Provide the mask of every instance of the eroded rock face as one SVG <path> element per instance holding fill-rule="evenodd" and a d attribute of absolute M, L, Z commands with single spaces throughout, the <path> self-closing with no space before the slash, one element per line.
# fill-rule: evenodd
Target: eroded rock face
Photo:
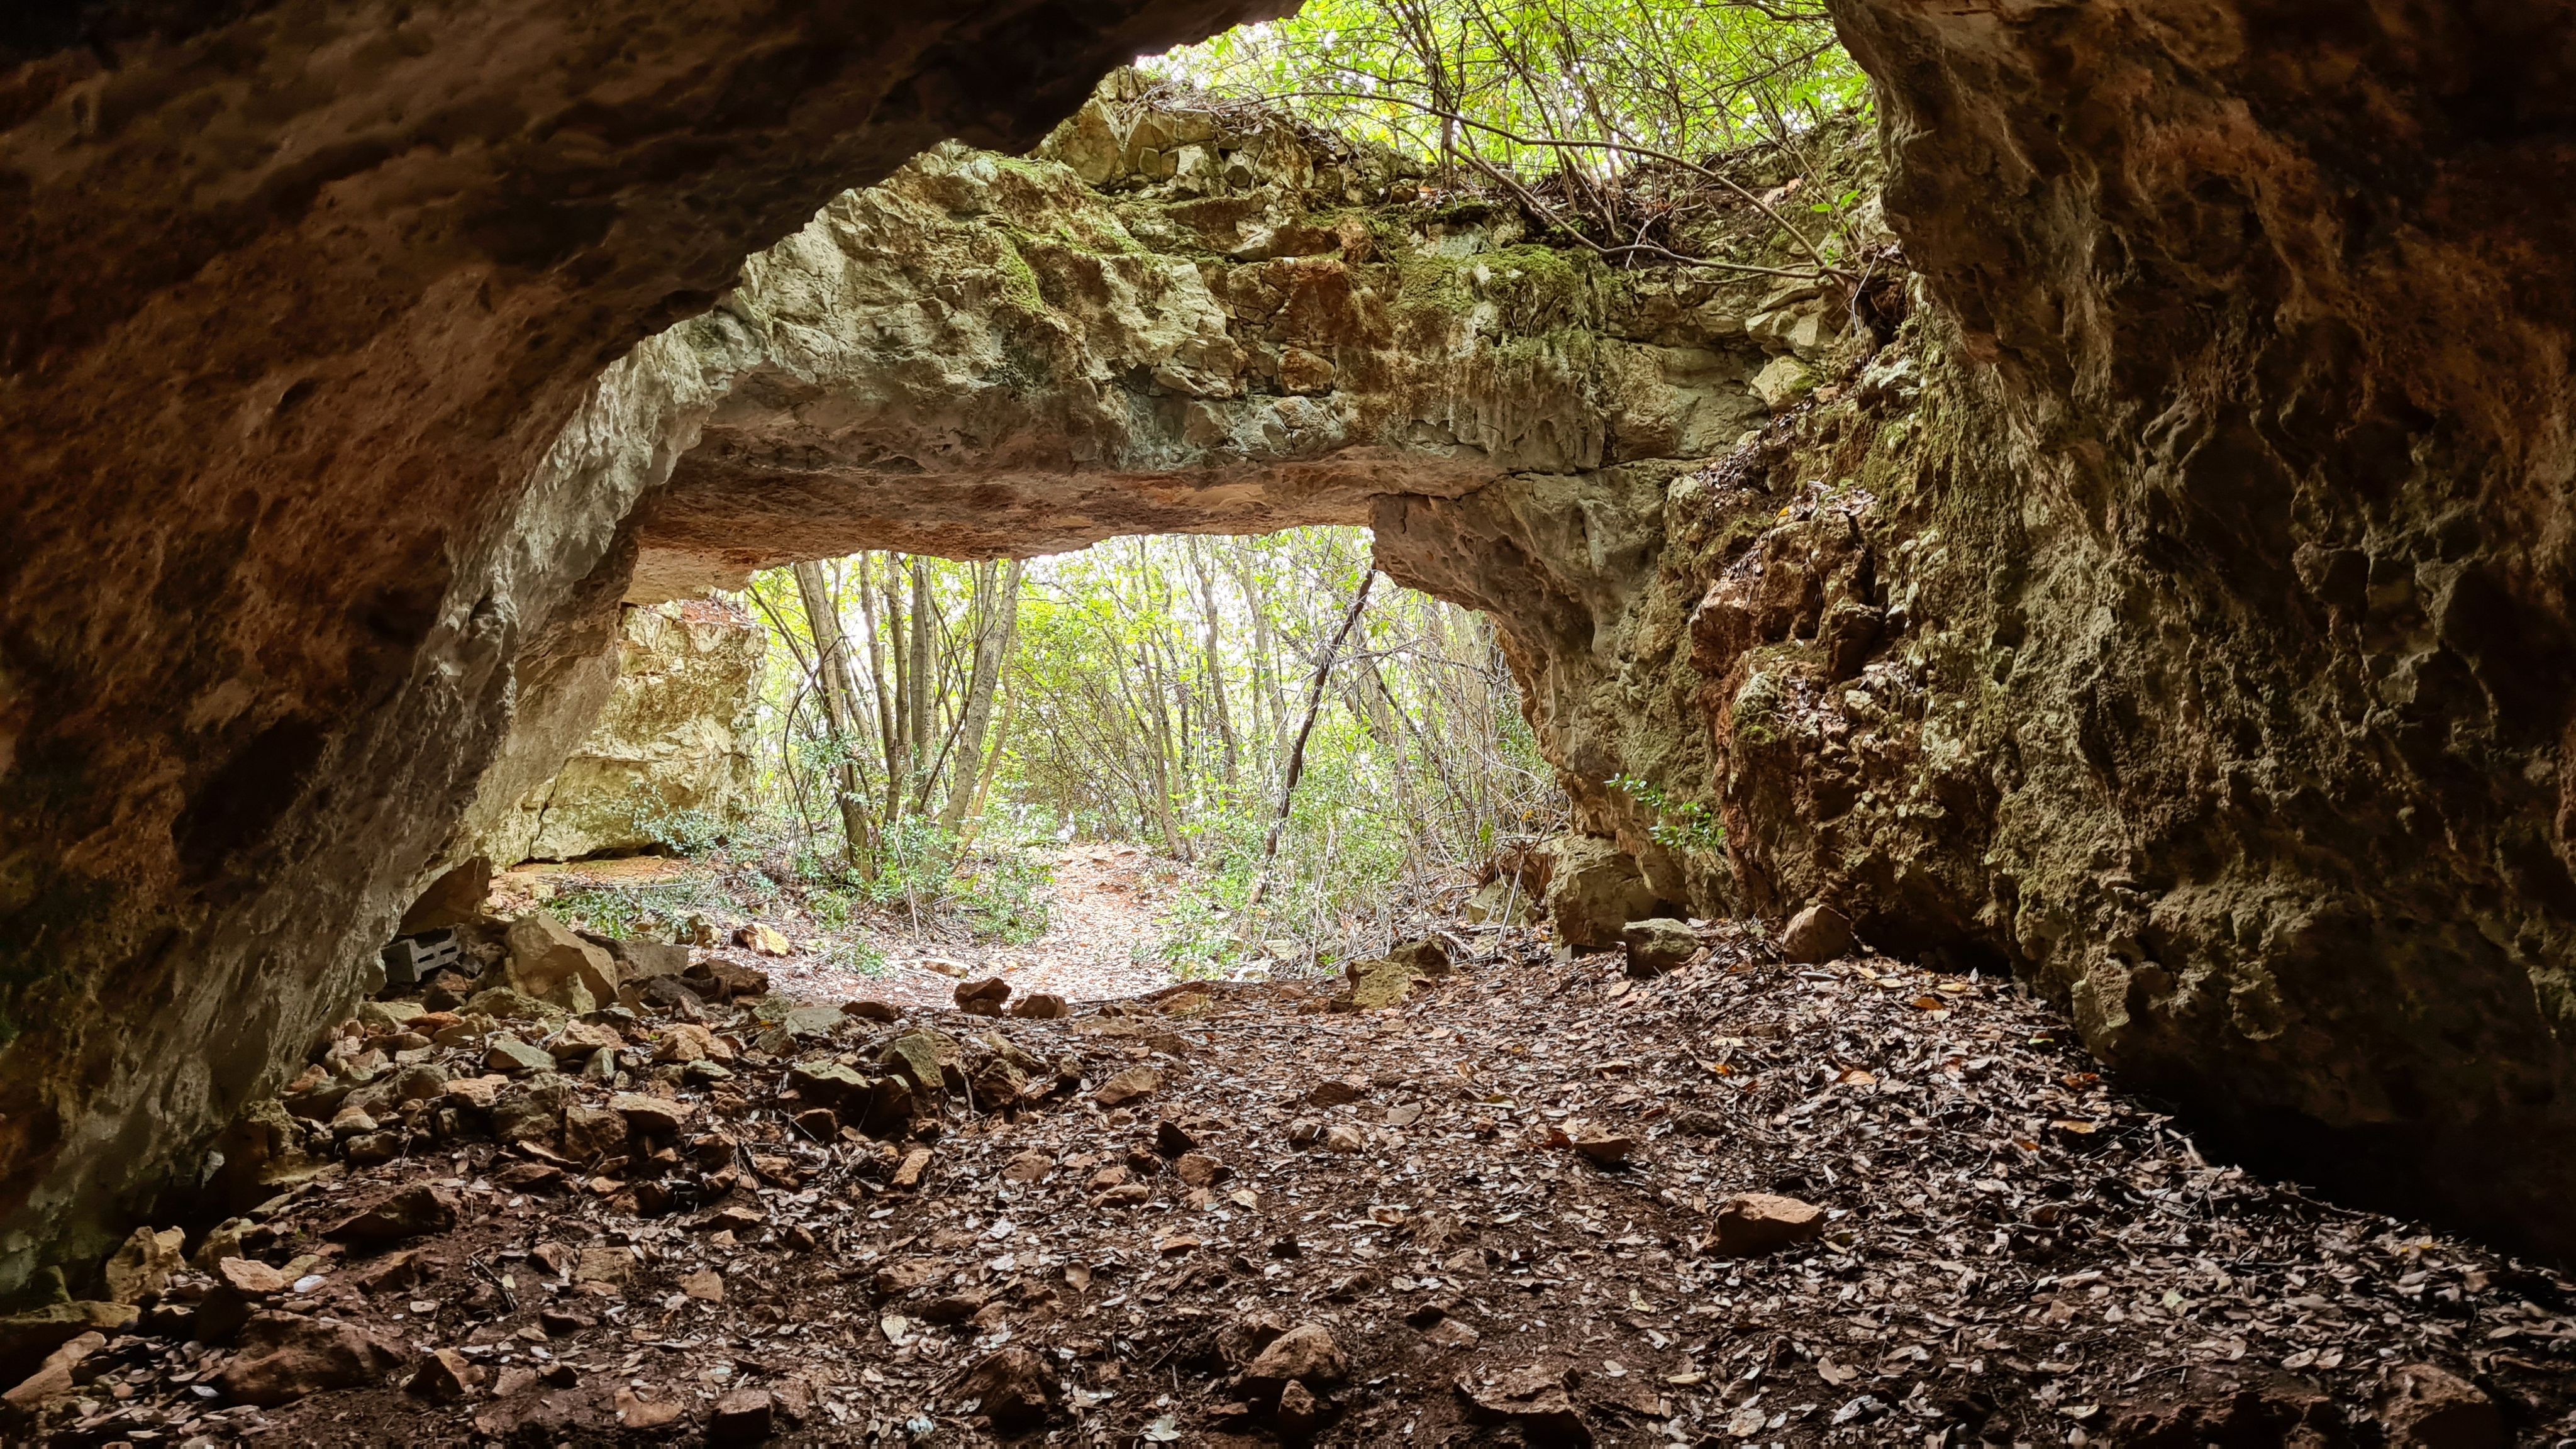
<path fill-rule="evenodd" d="M 694 599 L 624 609 L 614 685 L 600 717 L 553 778 L 521 799 L 497 831 L 475 843 L 475 852 L 501 864 L 639 850 L 681 838 L 719 834 L 754 778 L 748 718 L 757 696 L 766 636 L 758 620 L 737 606 L 714 600 Z"/>
<path fill-rule="evenodd" d="M 2571 672 L 2570 356 L 2576 211 L 2529 202 L 2576 174 L 2576 21 L 2555 7 L 2475 6 L 2406 13 L 2246 1 L 2041 7 L 2010 19 L 1880 0 L 1834 0 L 1845 39 L 1882 84 L 1891 172 L 1885 207 L 1968 363 L 1944 445 L 1886 484 L 1918 493 L 1913 551 L 1874 550 L 1891 606 L 1909 595 L 1922 642 L 1920 690 L 1872 701 L 1901 727 L 1957 838 L 1916 876 L 1963 930 L 2071 1001 L 2087 1042 L 2134 1081 L 2180 1100 L 2224 1142 L 2343 1188 L 2430 1210 L 2560 1254 L 2576 1249 L 2563 1201 L 2576 1160 L 2570 781 Z"/>
<path fill-rule="evenodd" d="M 1112 64 L 1269 11 L 1263 0 L 1098 0 L 1072 7 L 994 0 L 944 7 L 451 4 L 257 1 L 236 6 L 79 4 L 0 28 L 0 237 L 14 283 L 0 290 L 0 537 L 0 819 L 0 1292 L 50 1258 L 93 1264 L 179 1157 L 262 1092 L 333 1011 L 478 788 L 505 811 L 578 737 L 607 685 L 606 657 L 631 560 L 617 524 L 669 455 L 549 471 L 542 466 L 586 395 L 650 416 L 683 400 L 608 366 L 653 331 L 708 306 L 747 254 L 802 226 L 823 202 L 950 135 L 1017 151 L 1073 110 Z M 554 750 L 502 748 L 517 713 L 555 709 Z"/>
<path fill-rule="evenodd" d="M 672 393 L 720 389 L 672 432 L 686 456 L 635 518 L 637 599 L 738 584 L 758 567 L 882 546 L 961 557 L 1043 553 L 1135 531 L 1255 532 L 1313 523 L 1370 523 L 1383 499 L 1459 497 L 1503 477 L 1530 477 L 1567 518 L 1630 472 L 1655 479 L 1730 444 L 1764 413 L 1748 383 L 1767 357 L 1745 334 L 1766 286 L 1610 272 L 1577 253 L 1525 243 L 1516 217 L 1441 218 L 1408 203 L 1419 183 L 1392 158 L 1329 150 L 1276 121 L 1230 121 L 1101 98 L 1027 160 L 950 146 L 923 156 L 880 185 L 841 196 L 797 235 L 746 264 L 745 281 L 711 317 L 667 333 L 639 368 Z M 634 449 L 654 438 L 612 423 L 597 431 Z"/>

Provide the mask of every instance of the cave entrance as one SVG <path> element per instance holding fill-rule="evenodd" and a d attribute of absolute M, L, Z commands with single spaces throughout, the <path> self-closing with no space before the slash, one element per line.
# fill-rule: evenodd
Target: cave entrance
<path fill-rule="evenodd" d="M 1042 960 L 1047 987 L 1075 999 L 1138 994 L 1186 975 L 1257 975 L 1367 958 L 1440 925 L 1526 922 L 1533 913 L 1523 862 L 1567 823 L 1567 802 L 1533 735 L 1492 619 L 1375 577 L 1368 530 L 1319 526 L 1263 535 L 1130 535 L 1064 554 L 970 563 L 879 551 L 761 571 L 737 591 L 625 609 L 616 681 L 591 733 L 472 849 L 498 865 L 493 914 L 546 910 L 576 928 L 618 938 L 790 942 L 817 995 L 849 995 L 888 967 L 946 971 Z"/>

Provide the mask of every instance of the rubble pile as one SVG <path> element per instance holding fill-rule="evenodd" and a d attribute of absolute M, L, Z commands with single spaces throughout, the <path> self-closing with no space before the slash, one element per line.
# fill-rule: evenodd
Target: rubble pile
<path fill-rule="evenodd" d="M 1564 960 L 1531 932 L 1493 927 L 1353 966 L 1347 983 L 1184 984 L 1129 1002 L 1080 1007 L 968 980 L 950 1010 L 791 1002 L 721 954 L 591 940 L 534 916 L 459 952 L 479 969 L 359 1010 L 217 1176 L 265 1199 L 198 1232 L 142 1229 L 103 1270 L 104 1294 L 0 1321 L 11 1439 L 64 1444 L 774 1442 L 1881 1444 L 2544 1444 L 2575 1430 L 2576 1326 L 2563 1277 L 2204 1161 L 2165 1117 L 2098 1078 L 2060 1021 L 2002 985 L 1858 957 L 1802 967 L 1733 929 L 1664 921 L 1621 953 Z"/>

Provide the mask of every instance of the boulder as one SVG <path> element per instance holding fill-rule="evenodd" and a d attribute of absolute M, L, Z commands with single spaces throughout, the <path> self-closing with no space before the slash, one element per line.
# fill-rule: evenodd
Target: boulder
<path fill-rule="evenodd" d="M 1622 944 L 1622 932 L 1629 922 L 1659 914 L 1663 905 L 1635 859 L 1606 837 L 1580 835 L 1563 837 L 1554 843 L 1555 862 L 1545 902 L 1560 941 L 1580 951 L 1605 950 Z"/>
<path fill-rule="evenodd" d="M 1622 939 L 1626 949 L 1627 972 L 1633 977 L 1647 978 L 1668 973 L 1685 964 L 1699 949 L 1698 937 L 1687 922 L 1669 917 L 1652 917 L 1628 923 L 1622 930 Z"/>
<path fill-rule="evenodd" d="M 1805 964 L 1819 964 L 1835 960 L 1848 953 L 1854 944 L 1853 932 L 1847 919 L 1831 908 L 1815 903 L 1794 915 L 1782 932 L 1780 945 L 1784 960 Z"/>
<path fill-rule="evenodd" d="M 998 976 L 960 982 L 953 992 L 954 1002 L 960 1010 L 970 1014 L 985 1016 L 999 1016 L 1003 1014 L 1003 1004 L 1010 998 L 1012 987 Z"/>
<path fill-rule="evenodd" d="M 1311 1322 L 1294 1326 L 1264 1347 L 1244 1371 L 1245 1386 L 1255 1391 L 1276 1394 L 1284 1384 L 1295 1382 L 1314 1388 L 1338 1384 L 1348 1376 L 1349 1362 L 1325 1326 Z"/>
<path fill-rule="evenodd" d="M 619 977 L 616 961 L 609 954 L 545 912 L 534 912 L 510 924 L 504 937 L 508 956 L 507 985 L 525 994 L 580 1015 L 616 999 Z"/>
<path fill-rule="evenodd" d="M 138 1305 L 159 1294 L 171 1275 L 185 1267 L 183 1251 L 185 1232 L 179 1228 L 156 1231 L 142 1226 L 109 1258 L 103 1270 L 109 1302 Z"/>
<path fill-rule="evenodd" d="M 213 1380 L 215 1388 L 231 1402 L 272 1408 L 323 1390 L 362 1387 L 376 1382 L 403 1363 L 404 1353 L 351 1324 L 282 1312 L 264 1312 L 253 1315 L 240 1331 L 237 1351 Z"/>
<path fill-rule="evenodd" d="M 1065 997 L 1050 993 L 1032 993 L 1013 1004 L 1010 1015 L 1025 1019 L 1061 1019 L 1071 1014 Z"/>

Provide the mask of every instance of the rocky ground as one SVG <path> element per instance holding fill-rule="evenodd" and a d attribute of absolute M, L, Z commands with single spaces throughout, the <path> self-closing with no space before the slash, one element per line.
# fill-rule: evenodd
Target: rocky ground
<path fill-rule="evenodd" d="M 1801 968 L 1716 927 L 1679 971 L 1632 980 L 1618 953 L 1561 961 L 1531 932 L 1464 932 L 1363 1012 L 1338 982 L 1181 987 L 1039 1019 L 862 1003 L 795 1008 L 731 965 L 705 964 L 586 1019 L 540 1011 L 498 1022 L 372 1004 L 299 1085 L 274 1171 L 307 1180 L 200 1236 L 138 1235 L 108 1277 L 138 1308 L 59 1308 L 56 1351 L 17 1319 L 13 1439 L 74 1445 L 696 1442 L 1965 1445 L 2548 1445 L 2576 1432 L 2576 1327 L 2566 1278 L 2397 1221 L 2350 1212 L 2201 1157 L 2164 1116 L 2097 1077 L 2060 1020 L 1996 982 L 1932 976 L 1871 957 Z"/>

